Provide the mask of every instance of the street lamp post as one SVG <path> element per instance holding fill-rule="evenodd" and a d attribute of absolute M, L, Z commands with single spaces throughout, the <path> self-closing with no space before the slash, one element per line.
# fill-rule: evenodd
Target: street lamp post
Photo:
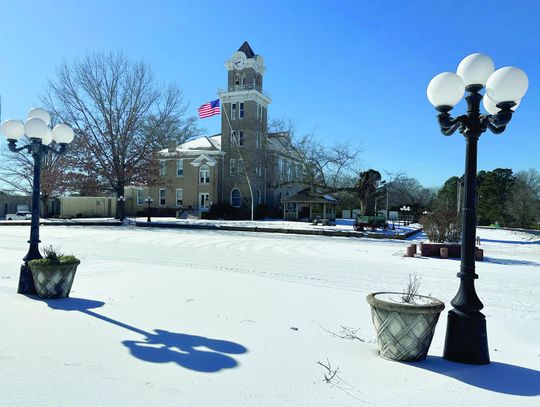
<path fill-rule="evenodd" d="M 28 266 L 29 261 L 42 258 L 39 249 L 40 189 L 41 165 L 42 157 L 49 153 L 63 156 L 67 150 L 68 144 L 72 142 L 74 135 L 72 128 L 65 124 L 58 124 L 51 130 L 49 126 L 51 119 L 50 115 L 45 109 L 35 108 L 29 111 L 27 120 L 24 124 L 17 120 L 7 120 L 2 123 L 0 130 L 6 136 L 10 151 L 17 153 L 24 150 L 31 154 L 34 160 L 33 177 L 32 212 L 28 254 L 23 259 L 24 263 L 21 267 L 17 293 L 35 295 L 36 291 L 31 273 Z M 25 134 L 29 140 L 27 144 L 17 147 L 17 142 Z M 57 150 L 51 144 L 54 140 L 60 146 Z"/>
<path fill-rule="evenodd" d="M 126 198 L 125 197 L 121 195 L 121 196 L 117 198 L 117 201 L 119 205 L 119 219 L 122 223 L 124 219 L 124 204 L 126 200 Z"/>
<path fill-rule="evenodd" d="M 151 222 L 150 212 L 151 208 L 151 203 L 153 203 L 153 199 L 149 196 L 145 199 L 145 201 L 148 205 L 148 213 L 147 222 Z"/>
<path fill-rule="evenodd" d="M 401 210 L 403 214 L 404 226 L 407 226 L 408 223 L 407 223 L 409 215 L 408 215 L 411 209 L 409 206 L 403 206 L 399 209 Z"/>
<path fill-rule="evenodd" d="M 457 73 L 445 72 L 434 77 L 428 85 L 427 94 L 429 100 L 439 113 L 437 117 L 441 132 L 448 137 L 457 130 L 464 135 L 466 142 L 463 224 L 461 248 L 461 264 L 460 271 L 457 275 L 460 279 L 460 285 L 457 293 L 451 302 L 453 308 L 448 314 L 446 337 L 443 358 L 453 361 L 471 364 L 490 364 L 485 316 L 479 311 L 484 307 L 475 291 L 474 280 L 479 277 L 475 272 L 475 243 L 477 212 L 476 207 L 477 163 L 477 142 L 482 133 L 489 129 L 496 134 L 502 133 L 511 119 L 512 115 L 528 88 L 528 78 L 521 69 L 514 67 L 504 67 L 495 71 L 493 61 L 488 56 L 476 53 L 468 56 L 461 61 L 457 69 Z M 462 98 L 466 90 L 467 114 L 453 118 L 449 113 Z M 489 114 L 480 114 L 480 101 Z M 486 91 L 484 95 L 479 92 L 485 87 Z"/>

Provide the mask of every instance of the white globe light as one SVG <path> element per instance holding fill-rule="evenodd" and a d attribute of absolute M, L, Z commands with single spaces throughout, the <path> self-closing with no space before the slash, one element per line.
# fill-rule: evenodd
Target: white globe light
<path fill-rule="evenodd" d="M 49 129 L 46 123 L 42 119 L 38 118 L 31 118 L 26 121 L 24 125 L 24 130 L 27 136 L 33 139 L 42 139 L 46 136 Z"/>
<path fill-rule="evenodd" d="M 53 140 L 53 138 L 52 131 L 49 129 L 45 137 L 43 137 L 42 142 L 43 145 L 47 145 L 51 143 Z"/>
<path fill-rule="evenodd" d="M 53 128 L 52 132 L 53 138 L 57 143 L 62 144 L 67 144 L 72 142 L 74 138 L 74 134 L 73 129 L 69 126 L 65 124 L 58 124 Z"/>
<path fill-rule="evenodd" d="M 459 64 L 457 68 L 457 74 L 463 78 L 465 86 L 474 85 L 485 85 L 488 79 L 495 69 L 493 61 L 489 56 L 479 53 L 475 53 L 464 58 Z"/>
<path fill-rule="evenodd" d="M 28 113 L 28 119 L 34 118 L 38 118 L 42 120 L 47 124 L 45 125 L 49 125 L 51 121 L 51 117 L 49 113 L 49 112 L 44 109 L 40 108 L 32 108 Z"/>
<path fill-rule="evenodd" d="M 5 135 L 8 140 L 18 140 L 24 133 L 24 125 L 20 121 L 16 120 L 7 120 L 2 123 L 0 130 Z"/>
<path fill-rule="evenodd" d="M 521 99 L 527 91 L 528 87 L 528 78 L 524 71 L 516 67 L 503 67 L 494 72 L 489 78 L 486 84 L 486 92 L 490 99 L 497 104 L 502 102 L 517 101 Z"/>
<path fill-rule="evenodd" d="M 491 114 L 494 115 L 498 113 L 501 109 L 497 107 L 495 102 L 494 102 L 486 95 L 484 95 L 483 100 L 483 105 L 486 111 Z M 513 111 L 515 111 L 521 102 L 521 100 L 518 100 L 515 106 L 510 109 Z"/>
<path fill-rule="evenodd" d="M 452 107 L 458 103 L 463 97 L 465 89 L 465 85 L 461 77 L 455 73 L 445 72 L 437 75 L 431 80 L 427 88 L 427 96 L 431 104 L 436 107 L 443 106 L 450 106 Z"/>

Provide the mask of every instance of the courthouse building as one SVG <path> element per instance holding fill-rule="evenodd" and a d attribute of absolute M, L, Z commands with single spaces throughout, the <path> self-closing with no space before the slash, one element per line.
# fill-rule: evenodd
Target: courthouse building
<path fill-rule="evenodd" d="M 266 68 L 262 56 L 255 54 L 248 43 L 244 42 L 225 64 L 227 72 L 227 88 L 219 91 L 221 115 L 221 133 L 198 138 L 179 145 L 172 145 L 158 153 L 160 165 L 158 180 L 148 189 L 138 189 L 133 204 L 143 213 L 146 207 L 145 199 L 148 194 L 153 198 L 152 208 L 158 213 L 190 212 L 196 216 L 209 210 L 213 204 L 238 208 L 250 208 L 252 197 L 256 207 L 263 203 L 271 210 L 283 210 L 283 200 L 305 188 L 302 162 L 291 147 L 288 133 L 267 133 L 268 109 L 272 99 L 263 89 L 263 79 Z"/>

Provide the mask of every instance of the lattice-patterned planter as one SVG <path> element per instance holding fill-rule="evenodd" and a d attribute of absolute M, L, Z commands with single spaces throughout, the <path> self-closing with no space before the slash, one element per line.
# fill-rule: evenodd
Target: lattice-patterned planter
<path fill-rule="evenodd" d="M 43 258 L 39 260 L 34 260 L 29 262 L 29 266 L 31 271 L 38 296 L 42 298 L 65 298 L 69 295 L 73 282 L 77 267 L 80 263 L 79 260 L 54 264 L 55 263 L 46 263 Z"/>
<path fill-rule="evenodd" d="M 380 356 L 386 359 L 404 361 L 420 361 L 426 358 L 440 313 L 444 308 L 444 303 L 434 298 L 419 295 L 415 296 L 416 304 L 400 303 L 401 293 L 378 292 L 367 295 L 367 302 L 371 305 L 372 319 L 377 335 Z"/>

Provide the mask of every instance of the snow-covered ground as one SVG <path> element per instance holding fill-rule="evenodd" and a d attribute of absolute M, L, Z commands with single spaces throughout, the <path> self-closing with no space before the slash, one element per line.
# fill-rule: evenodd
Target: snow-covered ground
<path fill-rule="evenodd" d="M 486 261 L 477 264 L 477 290 L 485 306 L 492 364 L 483 367 L 450 363 L 441 358 L 449 302 L 458 288 L 459 261 L 401 257 L 410 242 L 399 241 L 200 230 L 146 229 L 130 227 L 42 227 L 42 243 L 60 246 L 65 253 L 78 255 L 82 261 L 69 299 L 42 301 L 15 294 L 20 260 L 26 252 L 28 226 L 0 227 L 0 406 L 360 406 L 540 406 L 540 237 L 501 230 L 479 230 Z M 402 289 L 414 271 L 422 278 L 421 290 L 446 302 L 427 361 L 411 364 L 391 362 L 378 357 L 366 294 L 373 291 Z M 362 341 L 338 338 L 342 326 L 352 328 Z M 323 376 L 329 373 L 318 362 L 340 369 L 328 384 Z"/>
<path fill-rule="evenodd" d="M 255 227 L 262 230 L 267 229 L 298 230 L 318 230 L 344 232 L 354 232 L 353 223 L 354 219 L 336 219 L 336 225 L 332 226 L 314 225 L 310 222 L 287 221 L 276 219 L 254 220 L 256 221 L 242 220 L 216 220 L 194 219 L 178 219 L 171 217 L 152 217 L 151 220 L 154 224 L 166 224 L 190 226 L 209 226 L 218 228 L 223 226 L 238 227 L 247 227 L 251 228 Z M 403 225 L 403 223 L 395 222 L 394 226 L 391 221 L 389 224 L 390 228 L 386 231 L 379 229 L 373 232 L 369 228 L 365 231 L 369 233 L 374 233 L 386 236 L 402 235 L 422 227 L 418 224 Z M 146 217 L 133 218 L 137 222 L 146 222 Z M 360 235 L 364 234 L 361 232 L 356 232 Z"/>

